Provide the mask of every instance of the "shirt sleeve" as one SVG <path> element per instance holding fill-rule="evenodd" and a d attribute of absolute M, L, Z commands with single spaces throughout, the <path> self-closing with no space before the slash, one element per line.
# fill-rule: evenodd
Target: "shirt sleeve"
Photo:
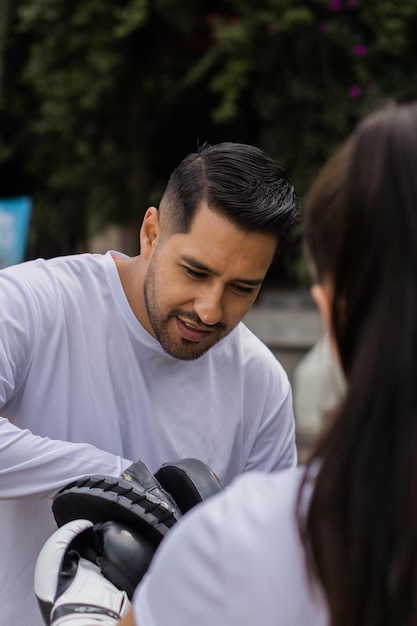
<path fill-rule="evenodd" d="M 0 417 L 0 499 L 16 499 L 26 497 L 50 497 L 69 482 L 90 474 L 101 474 L 113 476 L 118 476 L 129 465 L 130 461 L 98 449 L 91 445 L 87 444 L 52 440 L 48 438 L 35 435 L 26 429 L 22 430 L 10 423 L 6 418 Z"/>
<path fill-rule="evenodd" d="M 30 297 L 28 290 L 24 288 L 6 272 L 2 272 L 0 300 L 0 492 L 0 499 L 15 499 L 25 497 L 49 497 L 72 480 L 91 474 L 119 475 L 130 462 L 122 457 L 100 450 L 89 444 L 63 441 L 37 435 L 29 430 L 11 422 L 5 415 L 4 408 L 20 391 L 25 379 L 37 341 L 36 327 L 39 322 L 36 316 L 36 307 L 28 304 Z"/>
<path fill-rule="evenodd" d="M 297 463 L 297 453 L 295 431 L 295 421 L 293 409 L 292 391 L 289 382 L 283 391 L 277 394 L 275 389 L 271 389 L 264 412 L 264 416 L 251 451 L 245 471 L 254 470 L 261 470 L 272 471 L 294 467 Z"/>
<path fill-rule="evenodd" d="M 274 355 L 264 346 L 260 357 L 255 363 L 250 365 L 251 383 L 247 382 L 244 388 L 246 410 L 252 419 L 248 421 L 250 430 L 245 434 L 245 445 L 247 446 L 245 471 L 260 470 L 269 472 L 294 467 L 297 463 L 297 453 L 295 431 L 295 422 L 291 384 L 285 371 Z"/>

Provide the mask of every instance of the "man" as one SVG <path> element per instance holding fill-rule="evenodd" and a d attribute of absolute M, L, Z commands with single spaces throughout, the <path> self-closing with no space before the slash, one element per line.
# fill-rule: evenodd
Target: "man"
<path fill-rule="evenodd" d="M 145 214 L 140 233 L 140 255 L 129 258 L 115 251 L 102 255 L 77 255 L 26 263 L 0 271 L 0 488 L 2 529 L 0 582 L 3 623 L 35 626 L 43 624 L 32 590 L 34 565 L 40 548 L 56 528 L 49 499 L 68 482 L 89 474 L 119 475 L 133 461 L 142 458 L 153 472 L 162 462 L 193 456 L 207 463 L 226 486 L 239 473 L 255 468 L 269 471 L 296 464 L 291 390 L 286 375 L 272 353 L 240 322 L 256 298 L 269 266 L 292 225 L 299 219 L 299 208 L 293 188 L 282 168 L 258 149 L 243 144 L 223 143 L 188 156 L 172 174 L 158 209 L 150 207 Z"/>

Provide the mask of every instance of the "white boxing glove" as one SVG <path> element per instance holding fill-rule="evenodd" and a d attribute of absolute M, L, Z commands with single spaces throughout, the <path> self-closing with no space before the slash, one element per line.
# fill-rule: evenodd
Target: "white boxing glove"
<path fill-rule="evenodd" d="M 93 530 L 93 522 L 86 520 L 74 520 L 64 525 L 51 536 L 42 548 L 35 567 L 34 588 L 45 623 L 49 626 L 115 626 L 130 608 L 130 602 L 125 592 L 118 589 L 100 573 L 100 568 L 94 563 L 97 546 L 97 538 Z"/>

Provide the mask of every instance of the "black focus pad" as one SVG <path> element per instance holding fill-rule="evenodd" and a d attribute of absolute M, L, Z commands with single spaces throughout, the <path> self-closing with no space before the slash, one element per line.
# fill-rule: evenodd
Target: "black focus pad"
<path fill-rule="evenodd" d="M 168 505 L 174 509 L 178 507 L 172 496 L 172 495 L 165 491 L 154 475 L 150 471 L 146 464 L 141 459 L 132 464 L 122 473 L 121 478 L 133 483 L 142 485 L 141 486 L 145 489 L 147 493 L 151 493 L 161 501 L 166 501 Z"/>
<path fill-rule="evenodd" d="M 100 547 L 96 561 L 100 568 L 102 574 L 119 589 L 125 591 L 131 600 L 136 587 L 144 576 L 155 553 L 156 546 L 140 534 L 128 527 L 117 522 L 106 522 L 93 525 L 94 531 L 100 543 Z"/>
<path fill-rule="evenodd" d="M 52 510 L 58 527 L 77 518 L 90 520 L 95 524 L 100 522 L 115 521 L 130 527 L 156 546 L 181 516 L 179 508 L 170 505 L 166 500 L 162 500 L 142 485 L 123 478 L 98 475 L 83 478 L 71 483 L 59 491 L 53 499 Z"/>
<path fill-rule="evenodd" d="M 183 514 L 197 504 L 218 493 L 224 490 L 223 486 L 218 478 L 206 463 L 200 460 L 192 458 L 187 458 L 174 462 L 168 462 L 163 464 L 155 473 L 155 477 L 163 488 L 171 494 L 179 508 Z"/>

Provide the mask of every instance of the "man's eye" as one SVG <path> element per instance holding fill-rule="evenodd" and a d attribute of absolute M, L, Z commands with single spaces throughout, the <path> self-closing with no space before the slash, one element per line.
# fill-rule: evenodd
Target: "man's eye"
<path fill-rule="evenodd" d="M 233 285 L 232 284 L 233 289 L 238 292 L 244 294 L 251 294 L 254 292 L 254 288 L 252 287 L 248 287 L 237 284 Z"/>
<path fill-rule="evenodd" d="M 202 272 L 194 270 L 188 267 L 185 267 L 185 269 L 188 275 L 192 277 L 192 278 L 201 279 L 205 278 L 206 274 L 202 273 Z"/>

